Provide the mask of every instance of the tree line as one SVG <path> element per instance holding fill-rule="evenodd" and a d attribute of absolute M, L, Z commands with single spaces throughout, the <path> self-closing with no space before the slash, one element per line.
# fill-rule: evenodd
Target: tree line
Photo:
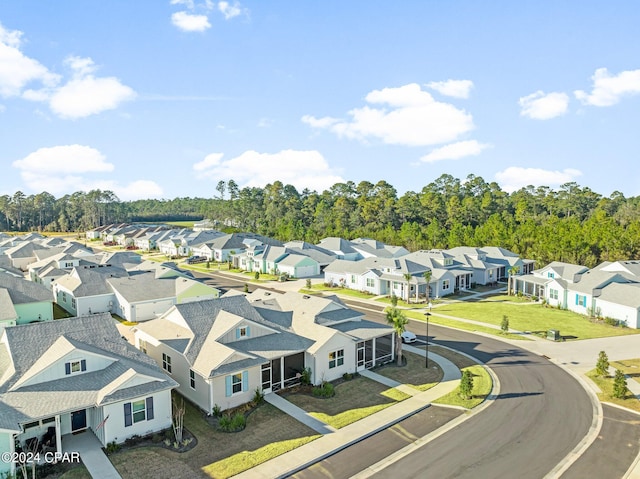
<path fill-rule="evenodd" d="M 418 191 L 409 191 L 399 196 L 396 189 L 384 180 L 373 183 L 367 181 L 338 183 L 321 193 L 306 189 L 299 191 L 293 186 L 276 181 L 262 188 L 252 187 L 239 188 L 234 180 L 219 181 L 211 198 L 178 198 L 171 200 L 142 200 L 122 202 L 110 191 L 79 192 L 56 199 L 48 193 L 26 196 L 21 192 L 0 197 L 0 228 L 7 230 L 80 231 L 104 224 L 137 221 L 153 222 L 209 218 L 217 222 L 220 229 L 250 231 L 285 241 L 299 239 L 315 243 L 325 236 L 370 237 L 391 244 L 403 245 L 410 250 L 492 245 L 503 247 L 543 264 L 555 260 L 581 264 L 591 267 L 602 261 L 640 258 L 640 197 L 627 198 L 617 190 L 607 198 L 574 182 L 566 183 L 557 188 L 528 186 L 512 193 L 504 192 L 498 184 L 473 175 L 462 180 L 444 174 Z"/>

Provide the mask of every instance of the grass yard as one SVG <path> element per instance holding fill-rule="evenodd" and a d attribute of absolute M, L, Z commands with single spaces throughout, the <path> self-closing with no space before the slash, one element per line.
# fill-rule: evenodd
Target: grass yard
<path fill-rule="evenodd" d="M 628 393 L 625 399 L 613 398 L 613 377 L 602 377 L 597 375 L 595 369 L 594 369 L 585 374 L 594 382 L 602 392 L 597 395 L 601 402 L 609 402 L 635 411 L 640 412 L 640 402 L 633 394 Z"/>
<path fill-rule="evenodd" d="M 61 475 L 60 475 L 58 479 L 92 479 L 92 477 L 89 473 L 85 466 L 81 464 L 81 465 L 73 468 Z"/>
<path fill-rule="evenodd" d="M 235 433 L 225 433 L 217 431 L 204 420 L 200 411 L 193 405 L 185 401 L 186 414 L 184 419 L 185 427 L 197 437 L 198 444 L 191 450 L 181 454 L 159 447 L 145 447 L 128 449 L 110 456 L 111 461 L 124 479 L 156 479 L 161 477 L 220 478 L 227 478 L 319 437 L 317 433 L 269 404 L 263 404 L 248 417 L 246 430 Z"/>
<path fill-rule="evenodd" d="M 74 315 L 70 313 L 63 309 L 59 304 L 55 303 L 53 303 L 53 316 L 54 320 L 67 318 L 72 317 Z"/>
<path fill-rule="evenodd" d="M 399 307 L 411 309 L 424 309 L 428 307 L 428 303 L 408 303 L 404 300 L 398 299 L 397 306 Z M 390 296 L 376 299 L 376 301 L 390 305 L 392 304 Z M 433 305 L 441 303 L 441 300 L 430 300 Z"/>
<path fill-rule="evenodd" d="M 510 296 L 506 294 L 498 294 L 496 295 L 486 296 L 482 297 L 482 300 L 488 302 L 501 302 L 523 304 L 521 303 L 536 304 L 530 298 L 525 296 L 519 297 L 515 295 Z"/>
<path fill-rule="evenodd" d="M 373 380 L 360 376 L 348 381 L 344 381 L 335 387 L 335 396 L 327 399 L 317 398 L 310 394 L 296 393 L 288 395 L 286 399 L 308 412 L 318 419 L 337 429 L 341 428 L 408 398 L 408 395 L 394 388 L 389 388 Z"/>
<path fill-rule="evenodd" d="M 602 323 L 591 322 L 587 317 L 573 312 L 534 304 L 510 304 L 487 300 L 473 302 L 462 302 L 438 306 L 437 313 L 478 321 L 493 325 L 500 326 L 503 315 L 508 315 L 510 328 L 518 330 L 545 333 L 550 329 L 558 329 L 565 339 L 585 339 L 635 334 L 639 334 L 640 330 L 610 326 Z"/>
<path fill-rule="evenodd" d="M 489 327 L 466 322 L 453 319 L 440 317 L 436 315 L 438 313 L 432 313 L 429 322 L 433 324 L 441 325 L 472 332 L 480 332 L 493 335 L 504 338 L 516 340 L 532 340 L 525 336 L 511 333 L 503 334 L 501 330 Z M 424 313 L 420 313 L 409 311 L 405 311 L 405 315 L 408 317 L 420 320 L 425 321 Z M 442 310 L 442 308 L 438 308 L 438 312 Z"/>
<path fill-rule="evenodd" d="M 420 391 L 425 391 L 436 385 L 442 380 L 443 372 L 439 365 L 431 364 L 429 370 L 425 366 L 425 359 L 421 356 L 403 351 L 403 355 L 407 359 L 407 364 L 402 367 L 396 367 L 395 362 L 383 366 L 374 370 L 374 372 L 403 384 L 410 386 Z"/>
<path fill-rule="evenodd" d="M 621 361 L 614 361 L 609 364 L 614 368 L 622 370 L 625 374 L 637 382 L 640 382 L 640 359 L 636 358 L 634 359 L 629 359 Z"/>
<path fill-rule="evenodd" d="M 326 286 L 323 284 L 313 284 L 311 290 L 314 291 L 325 291 L 330 292 L 334 294 L 340 294 L 352 296 L 360 298 L 364 298 L 371 299 L 374 295 L 367 293 L 346 288 L 334 287 Z"/>
<path fill-rule="evenodd" d="M 164 224 L 175 226 L 182 228 L 187 228 L 192 229 L 195 223 L 195 221 L 172 221 L 170 222 L 164 222 Z"/>
<path fill-rule="evenodd" d="M 438 399 L 432 402 L 435 404 L 444 404 L 464 407 L 470 409 L 477 406 L 483 402 L 490 393 L 492 389 L 492 381 L 488 372 L 481 365 L 473 365 L 462 369 L 471 371 L 473 378 L 473 386 L 471 399 L 462 398 L 459 394 L 459 390 L 457 389 Z"/>

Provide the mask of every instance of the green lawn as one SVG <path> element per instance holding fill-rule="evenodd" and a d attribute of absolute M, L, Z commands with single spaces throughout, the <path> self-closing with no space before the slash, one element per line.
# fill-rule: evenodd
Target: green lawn
<path fill-rule="evenodd" d="M 286 399 L 309 413 L 320 420 L 335 428 L 341 428 L 388 407 L 411 396 L 393 388 L 389 388 L 377 382 L 361 376 L 354 379 L 340 383 L 335 388 L 335 396 L 327 399 L 314 397 L 310 394 L 302 393 L 288 395 Z"/>
<path fill-rule="evenodd" d="M 172 221 L 170 222 L 165 222 L 164 224 L 175 226 L 182 228 L 188 228 L 192 229 L 195 223 L 195 221 Z"/>
<path fill-rule="evenodd" d="M 59 305 L 55 302 L 53 305 L 53 316 L 54 320 L 68 318 L 73 316 L 73 315 L 65 310 Z"/>
<path fill-rule="evenodd" d="M 371 298 L 375 295 L 368 293 L 345 288 L 325 286 L 324 284 L 313 284 L 311 290 L 314 291 L 326 291 L 335 294 L 340 294 L 352 296 L 362 298 Z"/>
<path fill-rule="evenodd" d="M 629 359 L 621 361 L 616 361 L 609 363 L 613 368 L 622 370 L 625 374 L 637 382 L 640 382 L 640 359 L 636 358 L 634 359 Z"/>
<path fill-rule="evenodd" d="M 442 404 L 460 406 L 470 409 L 482 403 L 490 393 L 492 389 L 492 381 L 490 376 L 486 370 L 480 365 L 474 365 L 463 369 L 471 371 L 473 375 L 473 386 L 471 399 L 465 399 L 460 396 L 458 388 L 446 395 L 434 401 L 433 404 Z"/>
<path fill-rule="evenodd" d="M 490 299 L 474 302 L 461 302 L 439 306 L 436 313 L 479 321 L 489 324 L 500 326 L 503 315 L 508 315 L 510 328 L 517 330 L 543 333 L 550 329 L 558 329 L 565 339 L 585 339 L 635 334 L 639 334 L 640 330 L 610 326 L 599 322 L 592 322 L 587 317 L 568 311 L 544 306 L 540 304 L 513 304 L 497 302 Z"/>
<path fill-rule="evenodd" d="M 429 322 L 433 324 L 441 325 L 472 332 L 480 332 L 493 335 L 504 338 L 516 340 L 532 340 L 525 336 L 511 333 L 503 334 L 501 330 L 486 326 L 478 325 L 466 322 L 448 318 L 444 318 L 431 314 Z M 424 314 L 411 311 L 404 311 L 405 315 L 408 317 L 424 321 L 426 321 Z M 438 307 L 438 311 L 442 310 Z"/>
<path fill-rule="evenodd" d="M 425 391 L 435 386 L 442 380 L 443 374 L 442 369 L 434 363 L 427 369 L 425 366 L 425 360 L 422 356 L 402 351 L 407 361 L 407 365 L 400 367 L 396 366 L 394 362 L 375 369 L 374 372 L 403 384 L 410 386 L 420 391 Z"/>
<path fill-rule="evenodd" d="M 585 374 L 598 386 L 602 393 L 597 394 L 598 398 L 603 402 L 608 402 L 640 412 L 640 401 L 631 393 L 627 394 L 626 399 L 620 399 L 613 397 L 613 377 L 604 377 L 598 376 L 595 369 L 594 369 Z"/>
<path fill-rule="evenodd" d="M 397 306 L 399 307 L 413 309 L 424 309 L 428 307 L 427 303 L 408 303 L 404 300 L 398 299 Z M 376 301 L 387 304 L 391 305 L 392 303 L 390 296 L 376 299 Z M 441 302 L 441 300 L 431 300 L 431 303 L 435 305 L 436 304 Z"/>

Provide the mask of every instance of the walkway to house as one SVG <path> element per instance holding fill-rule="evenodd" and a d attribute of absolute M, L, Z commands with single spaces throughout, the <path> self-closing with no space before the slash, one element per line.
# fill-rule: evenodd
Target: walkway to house
<path fill-rule="evenodd" d="M 79 452 L 81 459 L 93 479 L 121 479 L 120 475 L 106 456 L 102 449 L 102 444 L 91 430 L 87 430 L 81 433 L 62 436 L 62 450 L 65 452 Z"/>
<path fill-rule="evenodd" d="M 284 477 L 324 459 L 341 450 L 381 431 L 413 415 L 430 406 L 432 401 L 443 396 L 458 387 L 461 375 L 460 371 L 453 363 L 442 357 L 429 351 L 429 358 L 437 362 L 443 370 L 444 376 L 442 381 L 434 387 L 426 391 L 422 392 L 415 390 L 410 398 L 404 400 L 329 434 L 325 434 L 321 437 L 290 452 L 279 456 L 233 477 L 239 479 L 255 479 Z M 399 384 L 370 371 L 361 371 L 362 375 L 394 387 Z M 405 350 L 425 357 L 425 351 L 411 346 L 405 345 Z M 476 412 L 475 408 L 468 414 L 463 416 L 462 421 L 472 416 Z M 269 394 L 264 399 L 271 397 L 277 395 Z M 454 426 L 448 423 L 444 428 Z M 284 398 L 279 399 L 288 403 Z"/>
<path fill-rule="evenodd" d="M 266 394 L 264 398 L 266 402 L 268 402 L 295 419 L 321 434 L 329 434 L 335 432 L 334 428 L 317 419 L 307 412 L 275 393 Z"/>

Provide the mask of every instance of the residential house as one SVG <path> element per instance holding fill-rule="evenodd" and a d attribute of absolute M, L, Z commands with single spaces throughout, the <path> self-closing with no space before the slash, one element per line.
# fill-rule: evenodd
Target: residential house
<path fill-rule="evenodd" d="M 29 281 L 23 278 L 0 272 L 0 291 L 5 291 L 2 293 L 3 298 L 0 302 L 0 310 L 4 310 L 0 314 L 5 319 L 0 321 L 0 326 L 5 326 L 43 321 L 53 321 L 53 304 L 51 293 L 47 288 L 40 284 Z"/>
<path fill-rule="evenodd" d="M 364 258 L 363 257 L 360 252 L 354 248 L 350 241 L 339 237 L 325 237 L 316 245 L 319 247 L 331 252 L 339 259 L 354 261 Z"/>
<path fill-rule="evenodd" d="M 505 267 L 504 264 L 493 263 L 488 259 L 487 252 L 480 248 L 460 246 L 446 250 L 447 253 L 453 257 L 453 261 L 456 262 L 466 269 L 471 270 L 470 282 L 471 286 L 476 285 L 485 285 L 497 283 L 501 274 L 501 270 Z"/>
<path fill-rule="evenodd" d="M 323 272 L 325 267 L 337 259 L 336 254 L 326 249 L 304 241 L 289 241 L 283 245 L 290 251 L 307 256 L 315 260 L 320 265 L 320 272 Z"/>
<path fill-rule="evenodd" d="M 351 241 L 351 247 L 359 253 L 364 258 L 370 257 L 391 258 L 398 258 L 409 254 L 409 251 L 405 248 L 401 246 L 386 245 L 385 243 L 369 238 L 357 238 L 352 240 Z"/>
<path fill-rule="evenodd" d="M 303 370 L 309 367 L 313 384 L 340 378 L 345 372 L 353 372 L 393 360 L 393 328 L 362 319 L 362 314 L 347 307 L 336 298 L 321 298 L 295 293 L 281 294 L 258 290 L 247 296 L 237 293 L 214 300 L 177 305 L 159 318 L 137 325 L 134 332 L 136 346 L 148 354 L 180 383 L 179 391 L 208 413 L 217 405 L 224 410 L 250 401 L 257 389 L 268 394 L 299 382 Z"/>
<path fill-rule="evenodd" d="M 142 436 L 172 427 L 171 390 L 177 386 L 176 382 L 165 374 L 153 361 L 122 339 L 110 315 L 102 314 L 54 321 L 41 324 L 7 327 L 0 335 L 0 452 L 15 452 L 16 445 L 24 450 L 35 445 L 38 450 L 52 452 L 72 452 L 65 449 L 65 437 L 81 431 L 91 431 L 104 447 L 111 442 L 120 443 L 135 435 Z M 5 472 L 14 473 L 15 465 L 3 461 L 0 466 Z"/>

